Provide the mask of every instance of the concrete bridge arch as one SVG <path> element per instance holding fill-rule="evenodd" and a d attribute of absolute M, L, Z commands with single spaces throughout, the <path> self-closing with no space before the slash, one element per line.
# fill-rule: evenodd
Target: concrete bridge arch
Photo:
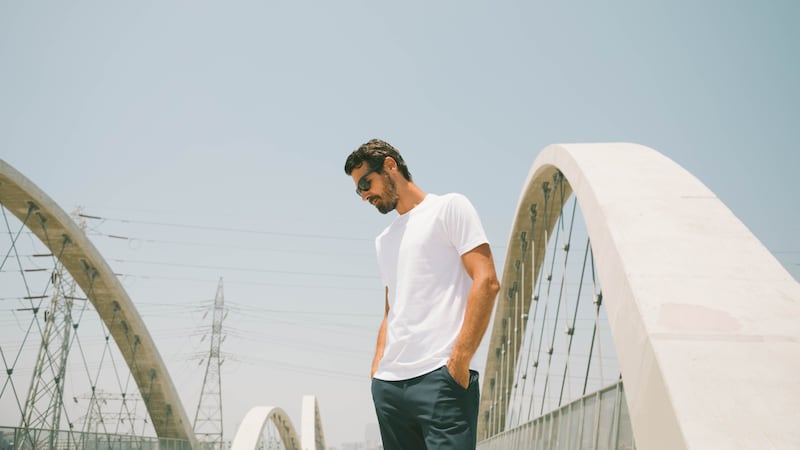
<path fill-rule="evenodd" d="M 511 274 L 521 254 L 522 232 L 530 229 L 532 204 L 544 203 L 543 184 L 561 175 L 566 178 L 580 205 L 591 242 L 625 388 L 637 447 L 651 449 L 708 448 L 796 448 L 800 443 L 800 384 L 796 375 L 800 372 L 800 286 L 761 243 L 708 188 L 683 168 L 650 148 L 630 143 L 551 145 L 537 156 L 522 190 L 510 238 L 503 274 Z M 482 394 L 482 417 L 487 416 L 494 390 L 503 383 L 491 378 L 500 363 L 499 349 L 504 348 L 508 331 L 499 326 L 503 319 L 527 312 L 531 299 L 527 299 L 519 311 L 501 298 L 498 302 Z M 534 248 L 534 274 L 538 274 L 549 232 L 544 229 L 529 238 Z M 504 276 L 502 292 L 512 287 Z"/>
<path fill-rule="evenodd" d="M 152 338 L 136 308 L 109 265 L 96 248 L 75 223 L 45 192 L 4 161 L 0 159 L 0 202 L 48 247 L 60 260 L 92 304 L 108 329 L 127 364 L 143 398 L 154 428 L 158 437 L 179 439 L 194 442 L 195 438 L 190 422 L 165 365 Z"/>

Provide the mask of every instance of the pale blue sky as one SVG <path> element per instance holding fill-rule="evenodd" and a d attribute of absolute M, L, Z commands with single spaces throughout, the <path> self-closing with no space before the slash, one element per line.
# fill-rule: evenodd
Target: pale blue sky
<path fill-rule="evenodd" d="M 302 394 L 317 393 L 330 445 L 363 439 L 364 424 L 374 421 L 367 377 L 383 302 L 371 240 L 393 216 L 382 216 L 358 200 L 342 167 L 347 153 L 374 136 L 393 143 L 404 155 L 418 184 L 427 192 L 465 192 L 479 210 L 501 268 L 517 197 L 536 154 L 549 143 L 631 141 L 655 148 L 688 169 L 714 191 L 795 276 L 800 279 L 800 190 L 796 183 L 800 132 L 800 4 L 795 1 L 425 2 L 18 2 L 0 0 L 0 156 L 36 183 L 67 211 L 83 205 L 86 213 L 116 220 L 89 221 L 93 241 L 117 272 L 133 275 L 122 279 L 158 343 L 191 414 L 196 406 L 196 364 L 185 357 L 206 347 L 190 331 L 204 324 L 192 308 L 209 304 L 221 275 L 230 307 L 223 350 L 234 355 L 223 371 L 227 439 L 231 438 L 247 408 L 256 404 L 280 405 L 298 422 Z M 146 224 L 142 221 L 222 228 L 218 230 Z M 139 238 L 134 242 L 111 239 L 101 233 Z"/>

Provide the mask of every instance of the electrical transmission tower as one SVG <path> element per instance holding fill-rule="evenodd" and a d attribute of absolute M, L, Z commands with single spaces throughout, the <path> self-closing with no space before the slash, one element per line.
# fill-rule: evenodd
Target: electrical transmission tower
<path fill-rule="evenodd" d="M 109 393 L 99 389 L 75 398 L 76 403 L 79 398 L 81 401 L 88 400 L 87 413 L 77 421 L 83 423 L 82 431 L 86 433 L 99 434 L 119 434 L 124 431 L 128 431 L 128 436 L 137 436 L 136 425 L 141 426 L 143 431 L 148 421 L 148 417 L 136 414 L 139 408 L 138 404 L 142 401 L 140 395 L 119 394 Z M 120 430 L 124 427 L 128 430 Z"/>
<path fill-rule="evenodd" d="M 193 426 L 195 434 L 199 442 L 205 443 L 203 449 L 224 449 L 223 432 L 221 378 L 220 371 L 222 363 L 220 349 L 223 338 L 222 333 L 222 322 L 227 314 L 224 307 L 223 282 L 220 278 L 213 308 L 213 318 L 210 351 L 206 359 L 206 370 Z"/>
<path fill-rule="evenodd" d="M 44 313 L 44 328 L 36 362 L 22 416 L 20 428 L 29 434 L 22 442 L 22 448 L 54 448 L 62 416 L 64 379 L 70 340 L 73 325 L 72 316 L 73 302 L 76 298 L 76 283 L 64 268 L 60 261 L 60 255 L 42 254 L 34 257 L 55 258 L 55 265 L 50 277 L 52 288 L 52 294 L 48 308 Z M 80 209 L 72 213 L 82 231 L 86 229 L 85 221 L 79 218 Z M 44 300 L 46 296 L 30 297 L 33 314 L 38 315 L 39 306 L 33 304 L 34 300 Z M 61 236 L 61 251 L 71 244 L 68 236 Z M 39 215 L 40 220 L 45 220 Z"/>

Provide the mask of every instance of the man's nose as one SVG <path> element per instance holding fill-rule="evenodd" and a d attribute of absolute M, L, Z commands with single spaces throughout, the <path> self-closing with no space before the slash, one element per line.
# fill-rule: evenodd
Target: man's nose
<path fill-rule="evenodd" d="M 365 190 L 367 191 L 362 191 L 360 195 L 362 199 L 362 201 L 367 201 L 367 200 L 369 197 L 369 190 Z"/>

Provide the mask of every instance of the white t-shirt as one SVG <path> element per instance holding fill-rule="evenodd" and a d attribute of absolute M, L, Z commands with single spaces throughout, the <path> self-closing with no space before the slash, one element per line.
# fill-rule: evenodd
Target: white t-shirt
<path fill-rule="evenodd" d="M 453 349 L 464 318 L 467 300 L 472 281 L 462 263 L 461 256 L 480 245 L 488 242 L 476 210 L 464 195 L 453 193 L 442 195 L 428 194 L 423 201 L 406 213 L 401 215 L 376 238 L 377 256 L 382 279 L 388 290 L 389 313 L 387 319 L 386 341 L 383 355 L 374 378 L 389 381 L 405 380 L 427 373 L 446 364 Z"/>

